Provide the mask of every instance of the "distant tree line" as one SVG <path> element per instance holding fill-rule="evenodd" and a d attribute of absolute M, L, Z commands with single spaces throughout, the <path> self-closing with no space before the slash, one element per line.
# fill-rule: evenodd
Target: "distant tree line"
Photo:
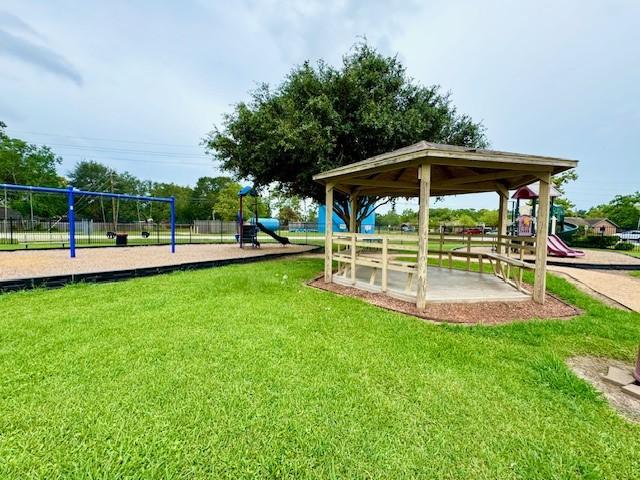
<path fill-rule="evenodd" d="M 70 185 L 80 189 L 152 196 L 175 196 L 177 220 L 182 223 L 208 219 L 235 221 L 239 204 L 237 194 L 241 187 L 240 183 L 227 176 L 201 177 L 193 187 L 141 179 L 127 172 L 119 172 L 109 166 L 90 160 L 80 161 L 65 176 L 58 172 L 62 159 L 46 146 L 37 146 L 20 139 L 9 137 L 5 132 L 6 125 L 0 121 L 0 183 L 24 184 L 64 188 Z M 80 197 L 77 201 L 77 217 L 109 222 L 132 222 L 149 220 L 166 222 L 169 218 L 168 205 L 153 202 L 115 201 Z M 606 217 L 624 229 L 636 229 L 640 216 L 640 191 L 627 195 L 619 195 L 607 203 L 595 206 L 588 210 L 575 210 L 575 205 L 565 198 L 556 198 L 555 203 L 564 206 L 568 216 L 579 216 L 589 218 Z M 316 221 L 316 210 L 314 205 L 306 209 L 300 196 L 294 195 L 284 188 L 277 188 L 258 198 L 258 212 L 260 216 L 275 216 L 283 222 Z M 24 218 L 29 218 L 33 212 L 34 218 L 57 218 L 66 216 L 66 198 L 61 195 L 30 194 L 25 192 L 6 192 L 7 206 L 16 211 Z M 430 213 L 430 225 L 451 224 L 469 226 L 484 224 L 493 226 L 497 224 L 497 211 L 488 209 L 465 209 L 431 208 Z M 394 205 L 387 213 L 377 215 L 377 225 L 396 227 L 404 223 L 417 224 L 417 212 L 408 208 L 399 213 Z M 575 174 L 559 176 L 554 182 L 560 190 L 566 182 L 575 180 Z M 246 201 L 244 216 L 253 215 L 255 205 L 253 201 Z M 0 209 L 4 208 L 5 192 L 0 191 Z"/>
<path fill-rule="evenodd" d="M 429 222 L 431 226 L 448 225 L 473 226 L 484 224 L 486 226 L 496 226 L 498 221 L 498 211 L 487 209 L 461 209 L 439 208 L 430 208 L 429 213 Z M 399 214 L 394 206 L 388 212 L 377 217 L 376 223 L 381 226 L 397 227 L 406 224 L 418 225 L 418 212 L 410 208 L 406 208 Z"/>
<path fill-rule="evenodd" d="M 608 203 L 595 206 L 585 212 L 584 210 L 576 212 L 578 215 L 588 218 L 607 218 L 624 230 L 637 228 L 640 221 L 640 191 L 636 191 L 635 193 L 627 195 L 617 195 Z"/>
<path fill-rule="evenodd" d="M 23 140 L 9 137 L 5 132 L 6 125 L 0 121 L 0 183 L 20 184 L 64 188 L 70 185 L 82 190 L 109 192 L 161 197 L 175 196 L 177 221 L 181 223 L 210 219 L 232 221 L 236 219 L 239 205 L 238 193 L 242 185 L 228 176 L 200 177 L 194 187 L 140 179 L 128 172 L 120 172 L 99 162 L 88 160 L 79 161 L 65 176 L 57 172 L 62 160 L 49 147 L 30 144 Z M 111 223 L 146 221 L 167 221 L 169 217 L 169 205 L 155 202 L 121 201 L 79 196 L 76 200 L 76 214 L 79 219 L 84 218 Z M 67 216 L 66 196 L 35 193 L 6 191 L 7 206 L 25 218 L 57 218 Z M 296 197 L 287 197 L 281 192 L 276 191 L 257 199 L 258 214 L 263 217 L 274 214 L 284 222 L 303 220 L 302 201 Z M 257 203 L 253 200 L 245 202 L 245 216 L 253 215 Z M 0 190 L 0 209 L 4 208 L 5 192 Z"/>

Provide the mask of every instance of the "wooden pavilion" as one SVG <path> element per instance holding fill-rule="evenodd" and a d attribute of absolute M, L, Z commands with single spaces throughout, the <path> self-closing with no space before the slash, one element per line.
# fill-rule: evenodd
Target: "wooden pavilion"
<path fill-rule="evenodd" d="M 577 166 L 577 161 L 564 159 L 429 143 L 423 141 L 410 146 L 317 174 L 313 179 L 326 185 L 326 210 L 331 213 L 336 190 L 349 197 L 351 213 L 357 211 L 358 198 L 369 196 L 419 198 L 419 223 L 413 244 L 409 236 L 365 234 L 357 233 L 355 215 L 351 215 L 349 232 L 332 232 L 332 215 L 326 214 L 325 267 L 324 282 L 337 282 L 413 301 L 422 310 L 428 302 L 454 298 L 459 301 L 503 300 L 529 298 L 529 293 L 522 285 L 522 269 L 532 268 L 536 273 L 532 296 L 534 301 L 544 303 L 551 176 Z M 470 236 L 463 233 L 449 234 L 429 231 L 429 197 L 496 191 L 499 201 L 499 221 L 497 235 Z M 508 191 L 539 181 L 539 207 L 537 221 L 538 238 L 507 236 Z M 487 299 L 477 295 L 465 297 L 466 285 L 470 287 L 469 279 L 487 282 L 488 275 L 472 272 L 471 261 L 480 262 L 480 272 L 484 261 L 491 264 L 494 276 L 490 278 L 509 290 L 489 294 Z M 435 259 L 439 279 L 452 295 L 431 298 L 427 263 L 428 255 Z M 452 263 L 456 257 L 466 262 L 467 275 L 459 285 L 453 275 Z M 449 241 L 467 247 L 452 251 L 443 247 Z M 523 259 L 526 252 L 535 253 L 535 264 L 526 263 Z M 476 244 L 493 245 L 492 251 L 471 249 Z M 439 248 L 431 248 L 430 243 L 439 244 Z M 492 291 L 496 285 L 487 283 Z M 442 266 L 448 260 L 448 269 Z M 520 295 L 511 295 L 512 290 Z"/>

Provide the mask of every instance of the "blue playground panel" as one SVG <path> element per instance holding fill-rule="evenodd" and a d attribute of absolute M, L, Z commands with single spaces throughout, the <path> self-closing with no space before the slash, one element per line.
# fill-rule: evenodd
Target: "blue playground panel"
<path fill-rule="evenodd" d="M 361 223 L 360 229 L 360 233 L 366 233 L 371 234 L 375 233 L 375 212 L 371 212 Z M 333 211 L 333 232 L 348 232 L 348 227 L 340 217 Z M 325 222 L 326 214 L 325 205 L 320 205 L 318 211 L 318 232 L 323 233 L 325 232 Z"/>

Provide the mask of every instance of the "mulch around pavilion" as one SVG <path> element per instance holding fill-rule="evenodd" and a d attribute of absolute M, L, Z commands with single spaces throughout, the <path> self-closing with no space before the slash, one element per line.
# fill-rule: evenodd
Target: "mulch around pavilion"
<path fill-rule="evenodd" d="M 582 312 L 578 309 L 565 303 L 548 293 L 544 306 L 530 300 L 526 301 L 508 302 L 448 303 L 436 303 L 428 305 L 424 311 L 419 311 L 415 304 L 401 300 L 379 293 L 372 293 L 362 290 L 333 283 L 325 283 L 322 275 L 309 282 L 310 286 L 342 295 L 361 299 L 373 305 L 390 310 L 410 315 L 430 321 L 472 325 L 493 325 L 537 319 L 571 319 Z"/>

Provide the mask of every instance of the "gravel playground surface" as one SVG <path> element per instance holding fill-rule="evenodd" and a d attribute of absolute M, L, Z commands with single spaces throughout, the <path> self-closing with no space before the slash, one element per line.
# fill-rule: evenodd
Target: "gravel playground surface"
<path fill-rule="evenodd" d="M 592 270 L 571 268 L 554 266 L 550 266 L 549 269 L 552 273 L 561 273 L 601 295 L 628 309 L 640 313 L 640 279 L 632 277 L 623 271 L 607 270 Z"/>
<path fill-rule="evenodd" d="M 573 266 L 592 265 L 600 265 L 604 267 L 611 265 L 637 265 L 640 269 L 640 258 L 638 258 L 611 250 L 597 250 L 583 249 L 584 257 L 569 258 L 555 257 L 547 254 L 547 262 L 560 263 L 569 267 Z M 478 253 L 481 252 L 487 253 L 491 252 L 491 247 L 472 247 L 470 251 Z M 525 255 L 524 260 L 535 260 L 535 255 Z"/>
<path fill-rule="evenodd" d="M 636 265 L 640 267 L 640 258 L 635 257 L 614 251 L 589 249 L 581 249 L 577 248 L 577 250 L 581 250 L 585 253 L 585 257 L 568 258 L 548 256 L 548 261 L 558 262 L 568 265 L 566 266 L 585 264 L 610 265 Z"/>
<path fill-rule="evenodd" d="M 601 265 L 605 267 L 609 265 L 637 265 L 640 269 L 640 258 L 613 251 L 589 249 L 581 249 L 585 253 L 584 257 L 569 258 L 557 257 L 549 255 L 547 258 L 548 262 L 560 263 L 569 267 L 573 265 L 579 266 L 592 264 L 595 265 Z M 489 253 L 492 247 L 472 247 L 471 252 L 482 252 Z M 535 260 L 535 255 L 525 255 L 524 260 Z"/>
<path fill-rule="evenodd" d="M 508 322 L 536 319 L 567 319 L 578 315 L 581 311 L 548 294 L 544 306 L 531 301 L 456 303 L 437 303 L 428 305 L 424 311 L 419 311 L 414 304 L 387 296 L 379 293 L 371 293 L 359 289 L 343 286 L 334 283 L 326 284 L 321 276 L 308 283 L 313 287 L 343 295 L 361 299 L 369 303 L 380 307 L 431 321 L 464 324 L 483 324 L 488 325 L 510 323 Z"/>
<path fill-rule="evenodd" d="M 276 255 L 285 253 L 289 254 L 309 252 L 314 246 L 265 244 L 259 249 L 248 248 L 240 249 L 237 245 L 219 244 L 211 245 L 177 245 L 175 254 L 171 254 L 169 246 L 122 247 L 78 249 L 74 259 L 69 258 L 69 250 L 26 250 L 7 252 L 0 252 L 0 281 L 29 278 L 47 277 L 61 275 L 92 273 L 174 265 L 230 259 Z"/>

